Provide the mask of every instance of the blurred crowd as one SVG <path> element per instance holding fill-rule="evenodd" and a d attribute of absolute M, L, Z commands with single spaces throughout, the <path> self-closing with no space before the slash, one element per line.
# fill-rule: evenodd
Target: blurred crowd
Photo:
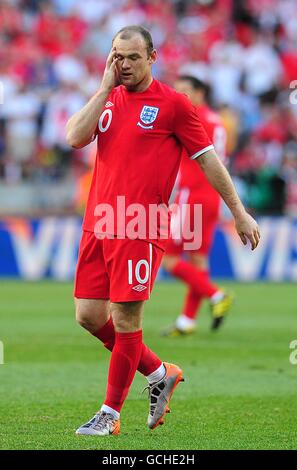
<path fill-rule="evenodd" d="M 113 36 L 123 26 L 130 24 L 142 24 L 151 31 L 158 54 L 158 60 L 154 67 L 154 77 L 172 85 L 178 73 L 190 74 L 208 82 L 211 87 L 211 103 L 221 115 L 228 131 L 228 150 L 230 170 L 246 205 L 259 214 L 285 214 L 297 215 L 297 15 L 296 0 L 37 0 L 0 0 L 0 187 L 21 184 L 50 184 L 71 180 L 77 188 L 77 193 L 72 202 L 74 209 L 82 206 L 89 180 L 89 173 L 94 157 L 93 146 L 74 152 L 67 145 L 65 139 L 65 125 L 69 117 L 83 105 L 99 86 Z"/>

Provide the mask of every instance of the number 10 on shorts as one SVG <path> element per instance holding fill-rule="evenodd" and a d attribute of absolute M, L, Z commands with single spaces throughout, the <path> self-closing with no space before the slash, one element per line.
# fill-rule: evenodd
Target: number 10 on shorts
<path fill-rule="evenodd" d="M 144 284 L 148 281 L 150 274 L 150 267 L 148 261 L 144 259 L 139 260 L 136 264 L 132 262 L 134 261 L 130 259 L 128 261 L 128 284 L 131 285 L 136 281 L 140 284 Z"/>

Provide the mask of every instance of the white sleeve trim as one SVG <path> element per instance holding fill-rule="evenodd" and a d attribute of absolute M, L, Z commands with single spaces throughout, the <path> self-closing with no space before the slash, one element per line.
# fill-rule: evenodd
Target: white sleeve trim
<path fill-rule="evenodd" d="M 192 160 L 193 160 L 210 150 L 214 150 L 214 145 L 208 145 L 210 146 L 206 147 L 203 149 L 199 151 L 189 158 Z"/>

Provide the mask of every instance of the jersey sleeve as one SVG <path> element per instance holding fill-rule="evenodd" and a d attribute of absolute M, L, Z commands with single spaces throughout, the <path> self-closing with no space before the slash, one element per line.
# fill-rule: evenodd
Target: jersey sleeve
<path fill-rule="evenodd" d="M 173 129 L 174 134 L 186 150 L 190 158 L 191 159 L 195 159 L 204 153 L 214 148 L 214 146 L 207 134 L 200 120 L 196 109 L 185 95 L 177 93 L 174 106 Z"/>

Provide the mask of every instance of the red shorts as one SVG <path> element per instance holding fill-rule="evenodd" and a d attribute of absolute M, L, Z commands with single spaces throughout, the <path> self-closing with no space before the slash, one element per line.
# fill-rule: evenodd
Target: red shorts
<path fill-rule="evenodd" d="M 185 249 L 185 244 L 190 241 L 185 237 L 185 231 L 181 230 L 185 220 L 181 217 L 177 217 L 173 211 L 171 218 L 171 236 L 166 245 L 166 254 L 180 256 L 185 250 L 194 253 L 200 253 L 206 255 L 208 255 L 212 245 L 215 231 L 219 219 L 220 205 L 220 198 L 218 194 L 214 193 L 207 194 L 191 193 L 186 189 L 181 189 L 176 199 L 176 204 L 188 204 L 186 214 L 190 214 L 189 219 L 191 221 L 190 226 L 191 231 L 197 233 L 197 230 L 200 230 L 199 245 L 196 249 Z M 194 204 L 200 204 L 202 209 L 201 218 L 199 221 L 199 226 L 194 228 L 193 221 Z M 177 234 L 182 234 L 178 239 Z M 175 231 L 175 237 L 173 234 Z"/>
<path fill-rule="evenodd" d="M 83 231 L 82 237 L 79 250 L 79 255 L 75 279 L 74 296 L 78 298 L 93 299 L 109 299 L 113 302 L 142 301 L 149 299 L 164 252 L 156 246 L 143 240 L 97 238 L 93 232 Z"/>

